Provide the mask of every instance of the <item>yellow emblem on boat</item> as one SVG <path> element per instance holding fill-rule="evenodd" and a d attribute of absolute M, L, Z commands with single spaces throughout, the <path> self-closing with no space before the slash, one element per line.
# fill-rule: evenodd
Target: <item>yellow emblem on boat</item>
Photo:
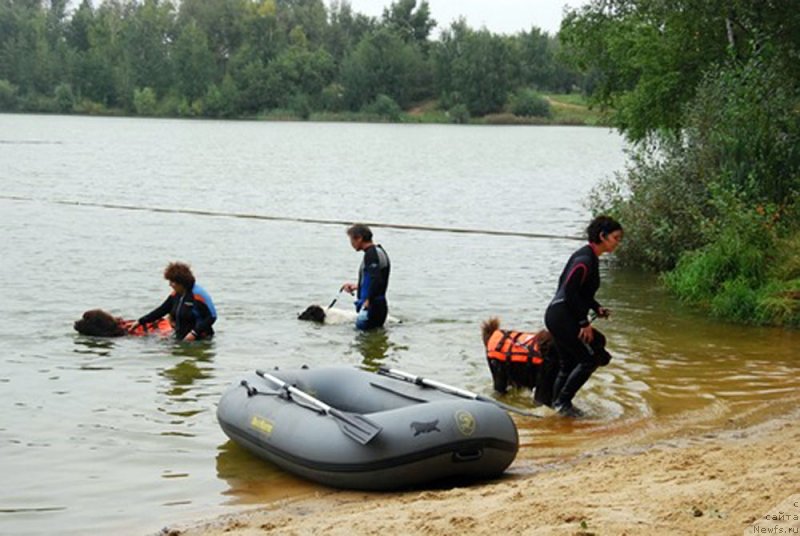
<path fill-rule="evenodd" d="M 267 419 L 254 415 L 251 420 L 250 425 L 254 428 L 268 435 L 272 433 L 273 427 L 273 423 Z"/>
<path fill-rule="evenodd" d="M 474 432 L 476 428 L 476 422 L 474 416 L 466 410 L 460 410 L 455 413 L 456 424 L 459 430 L 464 436 L 471 436 Z"/>

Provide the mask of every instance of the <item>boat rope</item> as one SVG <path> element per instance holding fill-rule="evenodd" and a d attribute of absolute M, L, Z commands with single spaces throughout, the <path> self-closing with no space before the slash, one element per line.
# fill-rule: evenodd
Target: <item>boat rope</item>
<path fill-rule="evenodd" d="M 30 197 L 6 195 L 0 195 L 0 199 L 11 201 L 47 203 L 47 204 L 120 210 L 190 215 L 205 217 L 217 217 L 269 221 L 289 222 L 309 224 L 347 226 L 352 225 L 353 221 L 345 220 L 299 217 L 237 212 L 228 212 L 194 209 L 182 209 L 148 206 L 140 206 L 112 203 L 88 202 L 72 200 L 44 199 L 38 199 Z M 360 222 L 374 228 L 382 228 L 412 231 L 516 237 L 524 238 L 584 241 L 580 236 L 503 230 L 434 226 L 424 225 L 365 221 Z"/>

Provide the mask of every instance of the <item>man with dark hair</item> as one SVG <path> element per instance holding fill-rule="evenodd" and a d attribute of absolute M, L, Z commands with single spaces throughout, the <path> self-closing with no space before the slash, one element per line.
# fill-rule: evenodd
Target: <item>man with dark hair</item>
<path fill-rule="evenodd" d="M 358 284 L 346 283 L 342 286 L 342 290 L 349 292 L 357 291 L 356 310 L 359 314 L 356 322 L 356 327 L 361 330 L 367 330 L 383 326 L 388 314 L 388 306 L 386 295 L 390 272 L 390 260 L 382 246 L 374 244 L 372 232 L 368 226 L 361 224 L 354 224 L 346 231 L 354 251 L 364 251 L 364 256 L 359 271 Z"/>

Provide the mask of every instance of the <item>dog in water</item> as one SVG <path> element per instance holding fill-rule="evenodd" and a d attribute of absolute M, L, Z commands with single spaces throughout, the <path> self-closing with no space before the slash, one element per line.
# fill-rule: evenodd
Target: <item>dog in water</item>
<path fill-rule="evenodd" d="M 481 328 L 483 341 L 495 391 L 505 393 L 509 387 L 533 389 L 534 399 L 537 403 L 551 406 L 553 398 L 553 385 L 558 372 L 558 356 L 551 334 L 546 330 L 541 330 L 535 333 L 504 330 L 500 329 L 500 319 L 493 317 L 483 322 Z"/>
<path fill-rule="evenodd" d="M 133 325 L 134 321 L 116 317 L 101 309 L 93 309 L 85 312 L 80 320 L 75 321 L 73 327 L 79 334 L 101 337 L 118 337 L 128 335 L 140 336 L 153 334 L 166 337 L 173 334 L 173 328 L 168 319 L 163 318 L 147 324 L 139 325 L 133 332 L 129 332 L 129 328 Z"/>
<path fill-rule="evenodd" d="M 495 390 L 504 394 L 508 387 L 528 388 L 534 391 L 534 399 L 537 403 L 551 406 L 554 399 L 553 387 L 559 368 L 557 348 L 551 334 L 545 328 L 535 333 L 501 330 L 499 318 L 491 318 L 482 323 L 481 329 L 488 362 Z M 607 338 L 595 328 L 593 342 L 586 348 L 596 357 L 598 366 L 608 365 L 612 357 L 605 348 Z"/>
<path fill-rule="evenodd" d="M 323 308 L 321 305 L 311 305 L 298 315 L 298 320 L 310 321 L 322 324 L 340 324 L 355 323 L 358 314 L 354 311 L 347 310 L 336 307 Z M 389 315 L 386 320 L 387 324 L 401 323 L 398 319 Z"/>

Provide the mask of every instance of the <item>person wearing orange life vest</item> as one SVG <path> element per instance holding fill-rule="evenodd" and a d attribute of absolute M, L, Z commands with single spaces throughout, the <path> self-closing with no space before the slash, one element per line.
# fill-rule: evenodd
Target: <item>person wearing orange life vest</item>
<path fill-rule="evenodd" d="M 133 332 L 142 325 L 151 322 L 168 314 L 175 331 L 175 336 L 177 340 L 191 341 L 211 338 L 214 334 L 213 325 L 217 319 L 217 313 L 211 296 L 202 287 L 196 283 L 195 278 L 189 266 L 180 262 L 172 262 L 165 268 L 164 275 L 173 291 L 159 307 L 140 318 L 130 326 L 129 332 Z"/>
<path fill-rule="evenodd" d="M 589 310 L 593 310 L 599 317 L 608 317 L 611 311 L 601 306 L 595 299 L 595 294 L 600 287 L 599 257 L 616 249 L 623 237 L 623 227 L 613 218 L 606 216 L 598 216 L 590 224 L 587 229 L 589 243 L 576 251 L 569 259 L 559 279 L 557 292 L 547 309 L 544 322 L 554 339 L 559 354 L 559 372 L 553 388 L 554 396 L 553 406 L 562 416 L 579 417 L 584 413 L 573 406 L 572 399 L 600 364 L 599 357 L 592 349 L 595 333 L 588 316 Z"/>

